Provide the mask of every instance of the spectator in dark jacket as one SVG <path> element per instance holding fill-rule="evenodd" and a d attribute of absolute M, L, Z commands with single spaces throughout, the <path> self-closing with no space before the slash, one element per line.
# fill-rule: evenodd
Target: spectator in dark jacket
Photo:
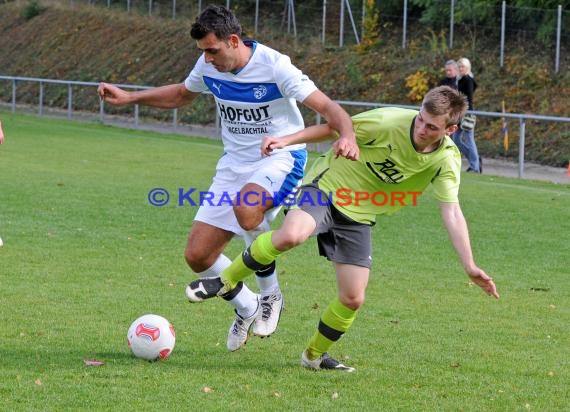
<path fill-rule="evenodd" d="M 475 119 L 475 115 L 467 113 L 461 123 L 460 128 L 453 134 L 452 139 L 469 162 L 467 172 L 481 173 L 482 169 L 481 160 L 479 156 L 474 136 Z M 457 85 L 458 90 L 466 96 L 468 101 L 468 110 L 474 110 L 473 99 L 473 94 L 477 87 L 477 84 L 473 76 L 471 69 L 471 64 L 469 60 L 463 57 L 457 61 L 459 73 L 459 79 Z"/>
<path fill-rule="evenodd" d="M 457 63 L 455 60 L 448 60 L 445 64 L 445 70 L 446 76 L 439 83 L 440 86 L 448 86 L 454 89 L 458 90 L 458 77 L 459 71 Z"/>

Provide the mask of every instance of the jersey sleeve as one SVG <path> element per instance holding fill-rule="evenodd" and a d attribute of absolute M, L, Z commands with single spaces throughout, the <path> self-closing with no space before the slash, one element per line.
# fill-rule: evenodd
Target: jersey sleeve
<path fill-rule="evenodd" d="M 459 198 L 458 197 L 460 182 L 460 174 L 461 160 L 460 155 L 451 155 L 447 157 L 447 161 L 443 164 L 438 175 L 433 180 L 432 185 L 434 196 L 439 202 L 452 203 L 458 202 Z"/>
<path fill-rule="evenodd" d="M 208 90 L 206 84 L 204 83 L 202 74 L 204 63 L 205 65 L 204 55 L 202 55 L 197 61 L 194 67 L 187 77 L 184 82 L 186 89 L 192 92 L 200 93 Z"/>
<path fill-rule="evenodd" d="M 289 57 L 282 54 L 276 61 L 274 72 L 276 82 L 283 96 L 290 98 L 293 98 L 300 102 L 304 101 L 309 95 L 318 89 L 312 80 L 300 70 L 293 65 Z"/>
<path fill-rule="evenodd" d="M 369 131 L 367 125 L 363 121 L 358 118 L 352 117 L 353 123 L 353 127 L 357 143 L 360 146 L 364 144 L 368 141 L 369 137 Z M 333 140 L 336 140 L 340 138 L 340 133 L 336 130 L 333 129 L 331 135 Z"/>
<path fill-rule="evenodd" d="M 390 131 L 390 123 L 385 116 L 386 109 L 373 109 L 353 116 L 352 119 L 357 142 L 359 146 L 376 147 L 381 147 L 383 143 L 382 139 L 377 138 L 385 133 Z"/>

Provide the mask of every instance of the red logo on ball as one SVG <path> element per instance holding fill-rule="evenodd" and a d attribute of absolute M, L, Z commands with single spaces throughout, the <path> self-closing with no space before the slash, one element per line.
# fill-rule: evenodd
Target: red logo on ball
<path fill-rule="evenodd" d="M 141 323 L 137 325 L 135 332 L 136 336 L 148 339 L 152 341 L 156 341 L 160 336 L 160 329 L 157 327 L 153 325 L 143 324 L 145 323 Z"/>

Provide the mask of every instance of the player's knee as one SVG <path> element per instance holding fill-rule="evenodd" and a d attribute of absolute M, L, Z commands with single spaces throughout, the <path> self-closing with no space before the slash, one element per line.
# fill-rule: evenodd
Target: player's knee
<path fill-rule="evenodd" d="M 261 224 L 262 220 L 246 219 L 242 220 L 238 220 L 238 222 L 241 228 L 246 231 L 250 231 L 254 230 Z"/>
<path fill-rule="evenodd" d="M 363 292 L 362 294 L 357 294 L 353 295 L 351 294 L 341 295 L 340 297 L 340 301 L 343 305 L 352 310 L 357 310 L 363 305 L 365 300 L 365 296 Z"/>
<path fill-rule="evenodd" d="M 293 232 L 289 231 L 290 232 L 281 232 L 279 238 L 279 245 L 278 250 L 288 250 L 300 245 L 304 243 L 308 238 L 305 234 L 297 232 Z"/>
<path fill-rule="evenodd" d="M 242 229 L 249 231 L 256 229 L 263 221 L 264 216 L 263 213 L 251 207 L 244 205 L 234 206 L 234 213 L 239 224 Z"/>
<path fill-rule="evenodd" d="M 214 262 L 210 263 L 210 258 L 209 254 L 205 253 L 203 249 L 191 248 L 187 247 L 184 254 L 184 257 L 188 265 L 194 272 L 198 273 L 203 271 L 209 268 Z"/>

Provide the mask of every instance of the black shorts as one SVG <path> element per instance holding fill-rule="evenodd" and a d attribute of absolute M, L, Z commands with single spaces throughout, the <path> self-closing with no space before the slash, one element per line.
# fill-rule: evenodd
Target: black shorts
<path fill-rule="evenodd" d="M 371 226 L 356 222 L 338 211 L 332 204 L 327 194 L 321 190 L 314 184 L 301 186 L 297 195 L 295 207 L 300 209 L 311 215 L 315 220 L 317 225 L 313 235 L 317 235 L 318 246 L 320 254 L 333 262 L 349 264 L 371 268 Z"/>

